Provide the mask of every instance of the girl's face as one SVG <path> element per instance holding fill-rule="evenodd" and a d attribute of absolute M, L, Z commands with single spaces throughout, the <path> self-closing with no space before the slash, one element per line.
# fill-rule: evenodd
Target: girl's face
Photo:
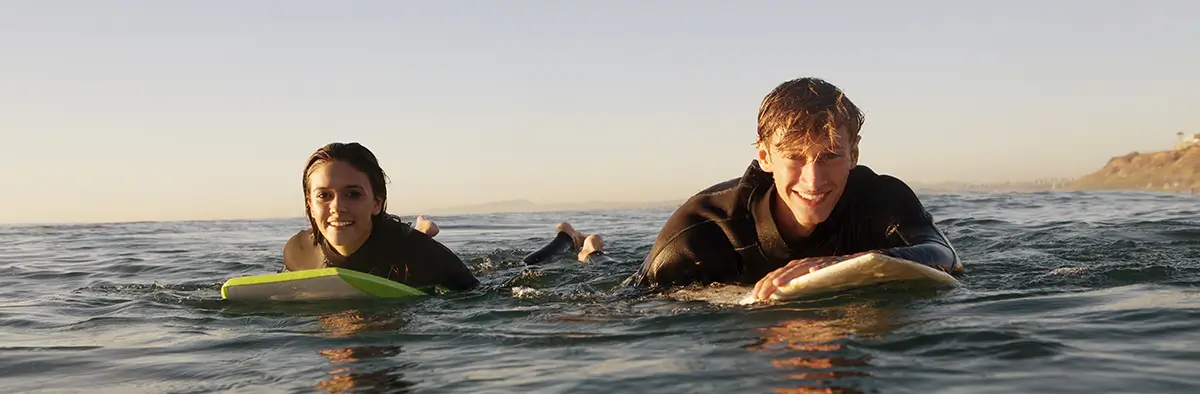
<path fill-rule="evenodd" d="M 309 189 L 308 208 L 318 230 L 334 249 L 344 256 L 348 256 L 360 248 L 370 236 L 372 229 L 372 217 L 381 212 L 382 200 L 375 198 L 367 175 L 348 163 L 340 161 L 334 161 L 315 164 L 308 177 Z"/>

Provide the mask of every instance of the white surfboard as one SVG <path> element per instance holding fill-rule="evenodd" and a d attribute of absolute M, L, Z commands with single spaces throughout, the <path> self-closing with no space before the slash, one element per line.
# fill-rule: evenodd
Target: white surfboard
<path fill-rule="evenodd" d="M 304 301 L 391 298 L 418 296 L 427 294 L 421 290 L 377 276 L 343 268 L 331 267 L 327 268 L 238 277 L 227 280 L 221 288 L 222 299 L 241 301 Z"/>
<path fill-rule="evenodd" d="M 870 253 L 843 261 L 799 277 L 780 287 L 771 295 L 770 300 L 785 301 L 820 294 L 836 292 L 891 282 L 904 282 L 927 283 L 934 286 L 950 286 L 958 284 L 958 280 L 943 271 L 918 263 L 877 253 Z M 743 305 L 756 303 L 752 289 L 738 302 Z"/>

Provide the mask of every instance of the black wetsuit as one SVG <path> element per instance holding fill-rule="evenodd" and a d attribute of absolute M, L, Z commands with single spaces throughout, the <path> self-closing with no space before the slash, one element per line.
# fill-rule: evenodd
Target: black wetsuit
<path fill-rule="evenodd" d="M 374 219 L 371 235 L 359 249 L 349 256 L 342 256 L 326 242 L 314 246 L 311 229 L 300 231 L 289 239 L 284 249 L 284 270 L 289 271 L 337 267 L 368 273 L 418 288 L 426 288 L 437 285 L 452 291 L 468 290 L 480 283 L 456 254 L 427 235 L 418 231 L 393 216 L 388 215 L 383 218 Z"/>
<path fill-rule="evenodd" d="M 525 256 L 522 261 L 528 265 L 537 265 L 553 258 L 555 255 L 573 250 L 574 245 L 574 241 L 570 235 L 565 232 L 559 231 L 554 239 L 539 249 Z M 615 260 L 600 251 L 593 251 L 585 257 L 585 263 L 604 264 Z"/>
<path fill-rule="evenodd" d="M 921 263 L 953 273 L 961 272 L 961 263 L 950 243 L 934 224 L 932 218 L 909 187 L 897 178 L 877 174 L 865 166 L 858 166 L 850 171 L 845 190 L 826 221 L 819 224 L 809 236 L 800 239 L 786 240 L 782 238 L 771 215 L 776 190 L 770 173 L 764 172 L 754 160 L 742 177 L 719 183 L 697 194 L 680 206 L 663 227 L 642 266 L 626 283 L 640 287 L 663 287 L 702 283 L 719 283 L 753 285 L 767 274 L 795 259 L 810 257 L 836 256 L 872 251 Z"/>

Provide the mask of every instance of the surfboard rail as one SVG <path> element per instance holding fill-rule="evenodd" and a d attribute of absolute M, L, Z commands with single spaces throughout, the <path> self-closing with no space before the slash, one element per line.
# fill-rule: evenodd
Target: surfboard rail
<path fill-rule="evenodd" d="M 915 262 L 878 253 L 870 253 L 842 261 L 799 277 L 776 289 L 769 299 L 779 301 L 787 301 L 819 294 L 833 293 L 863 287 L 894 282 L 917 282 L 930 283 L 936 286 L 950 286 L 958 284 L 958 280 L 943 271 Z M 739 303 L 743 304 L 751 304 L 755 302 L 752 289 Z"/>
<path fill-rule="evenodd" d="M 248 300 L 252 299 L 275 300 L 314 300 L 368 298 L 397 298 L 426 295 L 427 293 L 413 287 L 377 276 L 344 268 L 326 268 L 237 277 L 229 279 L 222 285 L 221 292 L 222 299 L 237 299 Z"/>

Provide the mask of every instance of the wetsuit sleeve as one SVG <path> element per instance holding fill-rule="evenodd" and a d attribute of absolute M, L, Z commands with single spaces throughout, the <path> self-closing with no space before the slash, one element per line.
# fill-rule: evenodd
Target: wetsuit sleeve
<path fill-rule="evenodd" d="M 706 222 L 675 231 L 671 231 L 673 226 L 669 223 L 659 235 L 651 251 L 647 256 L 638 272 L 627 281 L 629 285 L 645 288 L 658 288 L 688 285 L 694 283 L 708 284 L 713 282 L 734 280 L 739 275 L 740 258 L 720 227 L 711 222 Z"/>
<path fill-rule="evenodd" d="M 963 270 L 959 257 L 948 239 L 935 225 L 931 214 L 925 209 L 912 189 L 898 179 L 884 176 L 883 191 L 878 196 L 886 196 L 891 200 L 897 221 L 895 231 L 905 245 L 880 250 L 883 254 L 916 262 L 940 269 L 949 273 L 955 273 Z"/>
<path fill-rule="evenodd" d="M 539 249 L 525 256 L 522 261 L 528 265 L 535 265 L 543 263 L 550 260 L 556 255 L 567 252 L 574 247 L 574 241 L 570 234 L 560 231 L 553 240 Z"/>
<path fill-rule="evenodd" d="M 438 275 L 436 283 L 452 291 L 463 291 L 476 287 L 480 282 L 470 271 L 462 260 L 451 250 L 427 235 L 418 231 L 411 231 L 409 237 L 409 246 L 414 256 L 414 260 L 422 262 L 432 268 Z"/>

